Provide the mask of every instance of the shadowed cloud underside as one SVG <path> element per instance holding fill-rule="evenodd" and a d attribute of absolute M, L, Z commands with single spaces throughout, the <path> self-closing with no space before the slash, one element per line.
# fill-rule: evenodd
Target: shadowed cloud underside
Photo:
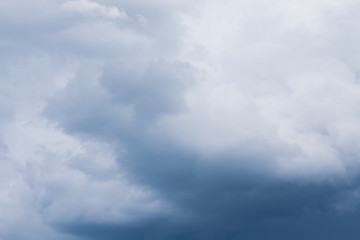
<path fill-rule="evenodd" d="M 44 240 L 123 240 L 258 239 L 355 239 L 360 234 L 357 223 L 360 219 L 359 159 L 360 155 L 360 34 L 358 28 L 360 4 L 354 0 L 302 1 L 229 0 L 221 2 L 213 0 L 149 0 L 54 0 L 0 1 L 0 171 L 0 240 Z"/>

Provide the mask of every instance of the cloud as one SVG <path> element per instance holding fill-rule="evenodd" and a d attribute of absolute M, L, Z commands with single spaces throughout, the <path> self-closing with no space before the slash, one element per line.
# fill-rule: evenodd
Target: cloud
<path fill-rule="evenodd" d="M 124 11 L 120 11 L 117 7 L 113 6 L 109 7 L 99 4 L 99 3 L 86 0 L 74 0 L 70 1 L 65 2 L 67 3 L 62 4 L 61 8 L 67 11 L 75 11 L 85 15 L 87 15 L 95 17 L 103 17 L 113 19 L 125 20 L 129 20 L 129 18 L 125 12 Z"/>
<path fill-rule="evenodd" d="M 185 37 L 189 45 L 187 58 L 205 71 L 205 80 L 199 82 L 186 95 L 190 111 L 186 113 L 167 117 L 159 124 L 160 128 L 166 126 L 168 135 L 186 148 L 200 152 L 229 152 L 230 148 L 240 149 L 251 142 L 256 146 L 254 151 L 258 151 L 259 147 L 268 145 L 283 156 L 277 156 L 279 171 L 303 174 L 340 173 L 349 165 L 340 153 L 339 148 L 357 155 L 355 148 L 343 145 L 338 140 L 335 126 L 344 121 L 356 131 L 355 123 L 349 124 L 347 120 L 357 121 L 356 115 L 351 109 L 355 109 L 359 89 L 357 79 L 357 65 L 351 54 L 345 56 L 346 48 L 341 46 L 344 26 L 344 13 L 354 6 L 351 1 L 341 4 L 337 2 L 316 4 L 294 2 L 289 4 L 283 2 L 272 5 L 259 1 L 255 3 L 230 1 L 225 4 L 219 4 L 210 0 L 203 8 L 202 16 L 191 16 L 185 19 L 190 29 Z M 305 19 L 290 13 L 295 9 L 303 9 L 307 14 Z M 212 31 L 207 31 L 205 26 L 211 23 Z M 181 133 L 187 129 L 191 129 L 187 135 Z M 350 41 L 358 36 L 345 37 Z M 309 18 L 312 24 L 304 24 Z M 342 23 L 336 25 L 337 18 Z"/>
<path fill-rule="evenodd" d="M 0 58 L 0 155 L 1 159 L 0 196 L 1 206 L 0 239 L 116 239 L 123 237 L 130 239 L 338 239 L 355 239 L 359 232 L 355 222 L 359 220 L 358 158 L 360 153 L 358 144 L 359 62 L 357 48 L 359 37 L 356 24 L 359 6 L 355 1 L 231 1 L 122 1 L 20 1 L 1 3 L 0 17 L 4 25 L 0 33 L 0 47 L 4 53 Z"/>

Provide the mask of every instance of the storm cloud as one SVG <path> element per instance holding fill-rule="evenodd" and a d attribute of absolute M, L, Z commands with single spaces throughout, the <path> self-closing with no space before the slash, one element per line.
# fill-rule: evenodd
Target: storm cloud
<path fill-rule="evenodd" d="M 92 239 L 96 240 L 135 239 L 348 239 L 356 239 L 360 232 L 357 223 L 360 219 L 360 190 L 359 186 L 360 128 L 360 36 L 357 30 L 359 3 L 353 0 L 309 1 L 277 1 L 153 0 L 149 1 L 109 0 L 104 1 L 86 0 L 18 0 L 0 2 L 0 170 L 0 240 L 40 239 Z"/>

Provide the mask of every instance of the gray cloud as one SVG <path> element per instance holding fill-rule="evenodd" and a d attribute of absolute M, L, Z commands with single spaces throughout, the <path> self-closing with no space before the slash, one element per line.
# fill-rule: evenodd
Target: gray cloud
<path fill-rule="evenodd" d="M 73 0 L 69 1 L 26 1 L 0 2 L 0 46 L 2 50 L 0 82 L 0 168 L 3 172 L 0 184 L 0 239 L 202 239 L 354 239 L 358 234 L 356 223 L 359 218 L 358 160 L 359 154 L 359 84 L 358 35 L 356 29 L 359 5 L 354 1 L 313 2 L 309 1 L 227 1 L 223 3 L 208 1 L 104 1 Z"/>

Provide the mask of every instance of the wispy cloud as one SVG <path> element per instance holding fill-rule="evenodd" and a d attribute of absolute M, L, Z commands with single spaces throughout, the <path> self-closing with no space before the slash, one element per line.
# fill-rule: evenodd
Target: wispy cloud
<path fill-rule="evenodd" d="M 69 0 L 61 5 L 61 9 L 68 11 L 73 11 L 81 13 L 81 14 L 93 17 L 102 17 L 106 18 L 124 20 L 128 20 L 130 19 L 127 15 L 125 11 L 121 10 L 114 6 L 110 6 L 102 5 L 96 2 L 94 2 L 87 0 Z"/>

